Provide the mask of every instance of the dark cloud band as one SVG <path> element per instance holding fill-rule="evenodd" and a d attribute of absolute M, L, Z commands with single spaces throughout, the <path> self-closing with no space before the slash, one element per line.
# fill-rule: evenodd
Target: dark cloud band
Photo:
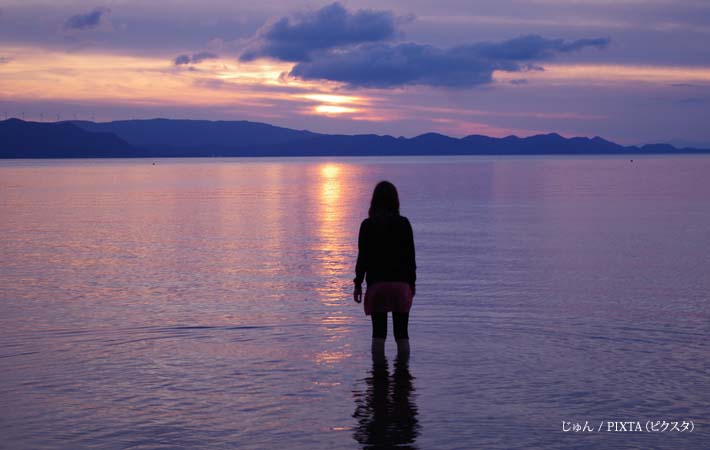
<path fill-rule="evenodd" d="M 71 17 L 64 23 L 64 30 L 69 31 L 82 31 L 96 29 L 101 23 L 102 19 L 112 12 L 110 9 L 105 7 L 100 7 L 84 14 L 78 14 Z"/>
<path fill-rule="evenodd" d="M 218 58 L 218 55 L 210 52 L 199 52 L 191 55 L 187 54 L 182 54 L 177 56 L 173 61 L 174 65 L 179 66 L 179 65 L 196 64 L 208 59 L 214 59 Z"/>
<path fill-rule="evenodd" d="M 471 87 L 492 82 L 493 72 L 497 70 L 519 72 L 537 68 L 532 62 L 549 59 L 560 53 L 575 51 L 588 47 L 603 48 L 609 44 L 609 39 L 587 39 L 568 42 L 560 39 L 545 39 L 534 34 L 496 43 L 486 42 L 443 49 L 432 46 L 409 43 L 394 45 L 383 44 L 359 46 L 335 52 L 323 52 L 311 60 L 297 63 L 290 72 L 290 76 L 306 80 L 323 79 L 345 83 L 352 87 L 390 88 L 407 85 L 424 85 L 450 87 Z"/>

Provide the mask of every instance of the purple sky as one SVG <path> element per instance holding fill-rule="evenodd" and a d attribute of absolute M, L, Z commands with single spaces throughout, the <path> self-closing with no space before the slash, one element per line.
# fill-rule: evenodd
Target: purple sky
<path fill-rule="evenodd" d="M 87 119 L 105 120 L 154 117 L 252 120 L 322 132 L 414 135 L 432 130 L 456 136 L 478 133 L 499 136 L 510 134 L 526 135 L 554 131 L 566 135 L 602 136 L 626 144 L 665 142 L 710 146 L 710 0 L 637 0 L 351 1 L 336 3 L 309 1 L 196 1 L 180 0 L 64 1 L 0 0 L 0 113 L 34 120 Z"/>

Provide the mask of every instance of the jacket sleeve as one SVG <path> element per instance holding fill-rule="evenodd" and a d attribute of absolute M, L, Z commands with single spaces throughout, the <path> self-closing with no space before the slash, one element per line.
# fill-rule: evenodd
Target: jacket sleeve
<path fill-rule="evenodd" d="M 409 284 L 414 288 L 416 281 L 416 266 L 415 249 L 413 235 L 413 231 L 410 223 L 408 219 L 406 222 L 405 251 L 407 266 L 407 276 Z"/>
<path fill-rule="evenodd" d="M 367 219 L 361 223 L 358 239 L 358 255 L 356 265 L 356 276 L 353 281 L 357 284 L 362 284 L 363 281 L 368 268 L 367 239 Z"/>

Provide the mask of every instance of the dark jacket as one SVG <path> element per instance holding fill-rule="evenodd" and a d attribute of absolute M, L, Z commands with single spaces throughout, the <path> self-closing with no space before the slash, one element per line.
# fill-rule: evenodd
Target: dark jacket
<path fill-rule="evenodd" d="M 407 282 L 414 289 L 416 278 L 416 272 L 415 253 L 412 228 L 409 221 L 406 217 L 398 215 L 376 215 L 364 220 L 361 224 L 359 232 L 355 284 L 361 284 L 364 278 L 369 286 L 382 281 L 398 281 Z"/>

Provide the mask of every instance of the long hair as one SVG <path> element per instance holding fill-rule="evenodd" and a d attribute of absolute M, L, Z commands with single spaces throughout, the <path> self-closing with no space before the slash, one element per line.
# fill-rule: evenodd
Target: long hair
<path fill-rule="evenodd" d="M 374 189 L 368 214 L 370 218 L 378 215 L 399 215 L 399 210 L 400 206 L 397 189 L 393 184 L 387 181 L 380 181 Z"/>

